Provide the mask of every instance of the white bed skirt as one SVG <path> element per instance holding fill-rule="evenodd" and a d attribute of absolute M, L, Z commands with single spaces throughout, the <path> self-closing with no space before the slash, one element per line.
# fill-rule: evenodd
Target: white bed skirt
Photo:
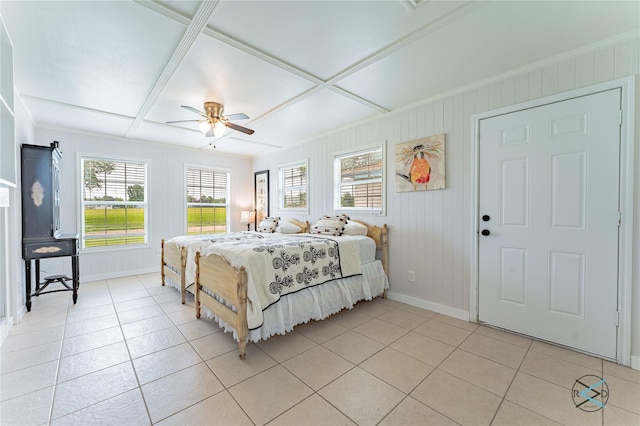
<path fill-rule="evenodd" d="M 249 330 L 248 341 L 257 342 L 278 334 L 282 335 L 292 330 L 297 325 L 313 320 L 321 320 L 346 308 L 351 308 L 360 300 L 370 300 L 382 294 L 389 286 L 387 277 L 383 269 L 381 261 L 376 261 L 363 265 L 363 274 L 347 278 L 332 281 L 281 297 L 278 302 L 270 306 L 263 312 L 264 322 L 261 327 Z M 220 319 L 204 306 L 202 306 L 203 313 L 209 318 L 214 318 L 226 332 L 233 331 L 233 336 L 237 341 L 237 333 L 227 323 Z M 175 286 L 173 282 L 167 284 Z"/>

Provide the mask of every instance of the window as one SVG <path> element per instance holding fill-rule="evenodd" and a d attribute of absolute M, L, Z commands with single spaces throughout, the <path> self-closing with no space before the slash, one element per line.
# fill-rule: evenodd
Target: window
<path fill-rule="evenodd" d="M 111 159 L 82 157 L 81 161 L 82 177 L 82 232 L 81 236 L 83 249 L 115 246 L 147 244 L 147 238 L 146 163 L 137 161 L 127 161 Z"/>
<path fill-rule="evenodd" d="M 279 166 L 278 171 L 278 208 L 280 212 L 308 212 L 308 185 L 307 181 L 308 171 L 308 160 L 301 162 Z"/>
<path fill-rule="evenodd" d="M 384 192 L 384 143 L 353 151 L 345 152 L 334 155 L 334 209 L 341 211 L 363 211 L 384 214 L 385 205 Z"/>
<path fill-rule="evenodd" d="M 186 174 L 187 234 L 223 233 L 228 231 L 229 193 L 229 173 L 225 171 L 198 168 L 194 167 L 186 167 Z"/>

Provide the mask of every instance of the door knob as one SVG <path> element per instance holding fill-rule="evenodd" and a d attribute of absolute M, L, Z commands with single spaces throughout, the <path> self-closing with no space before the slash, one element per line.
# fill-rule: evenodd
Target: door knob
<path fill-rule="evenodd" d="M 483 236 L 487 236 L 490 235 L 490 231 L 487 229 L 483 229 L 481 232 L 481 233 Z"/>
<path fill-rule="evenodd" d="M 490 216 L 488 215 L 484 215 L 483 214 L 482 219 L 484 222 L 488 222 L 490 220 Z"/>

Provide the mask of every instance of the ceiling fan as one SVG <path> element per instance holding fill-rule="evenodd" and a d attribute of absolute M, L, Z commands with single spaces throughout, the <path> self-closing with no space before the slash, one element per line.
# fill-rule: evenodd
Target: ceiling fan
<path fill-rule="evenodd" d="M 200 131 L 204 133 L 206 137 L 219 137 L 223 135 L 227 128 L 239 131 L 249 135 L 253 134 L 254 130 L 229 122 L 230 120 L 249 119 L 248 115 L 241 113 L 223 115 L 224 107 L 222 104 L 215 102 L 204 102 L 204 108 L 205 112 L 201 112 L 195 108 L 189 106 L 181 105 L 181 107 L 198 114 L 202 117 L 201 119 L 187 120 L 168 121 L 167 124 L 185 122 L 198 122 Z"/>

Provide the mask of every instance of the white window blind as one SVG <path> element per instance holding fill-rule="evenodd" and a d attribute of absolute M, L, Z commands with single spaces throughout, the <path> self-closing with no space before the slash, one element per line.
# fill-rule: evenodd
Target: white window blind
<path fill-rule="evenodd" d="M 228 231 L 229 192 L 229 172 L 189 167 L 186 169 L 187 219 L 187 234 L 223 233 Z"/>
<path fill-rule="evenodd" d="M 342 211 L 363 211 L 383 214 L 385 206 L 384 193 L 384 155 L 383 144 L 367 148 L 334 155 L 334 209 Z"/>
<path fill-rule="evenodd" d="M 308 161 L 281 166 L 278 169 L 278 207 L 280 211 L 287 211 L 306 212 L 308 208 Z"/>

